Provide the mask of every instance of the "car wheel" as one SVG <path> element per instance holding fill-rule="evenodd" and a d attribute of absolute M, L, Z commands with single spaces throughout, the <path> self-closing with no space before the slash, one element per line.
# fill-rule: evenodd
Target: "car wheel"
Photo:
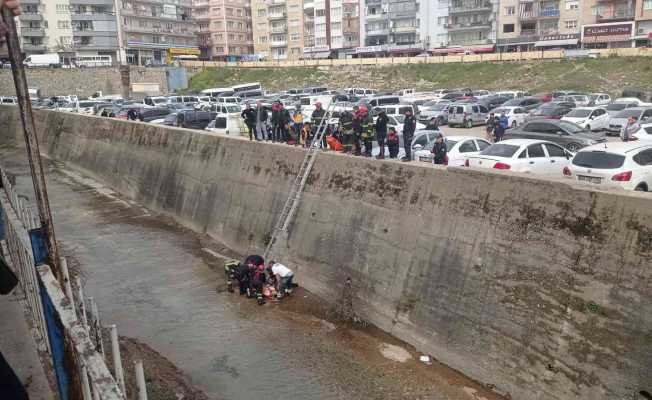
<path fill-rule="evenodd" d="M 438 125 L 442 125 L 444 124 L 444 120 L 442 116 L 439 116 L 438 119 Z"/>
<path fill-rule="evenodd" d="M 472 120 L 467 120 L 466 123 L 466 128 L 470 128 L 469 129 L 473 127 L 473 123 Z"/>
<path fill-rule="evenodd" d="M 647 185 L 644 183 L 640 183 L 635 189 L 635 191 L 639 191 L 646 192 L 648 191 Z"/>
<path fill-rule="evenodd" d="M 515 121 L 513 121 L 511 125 L 513 127 L 511 128 L 516 128 L 517 126 L 517 122 Z"/>
<path fill-rule="evenodd" d="M 587 125 L 586 128 L 588 131 L 591 131 L 591 126 L 589 125 Z"/>
<path fill-rule="evenodd" d="M 572 152 L 577 152 L 581 147 L 579 144 L 575 143 L 571 143 L 566 146 L 567 150 L 571 151 Z"/>

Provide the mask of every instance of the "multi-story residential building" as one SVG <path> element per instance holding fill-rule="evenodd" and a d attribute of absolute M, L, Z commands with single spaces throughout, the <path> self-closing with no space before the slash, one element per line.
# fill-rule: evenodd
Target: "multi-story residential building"
<path fill-rule="evenodd" d="M 197 24 L 197 35 L 202 58 L 218 60 L 237 60 L 244 59 L 253 54 L 253 45 L 251 7 L 250 0 L 195 0 L 193 17 Z"/>
<path fill-rule="evenodd" d="M 360 16 L 359 11 L 360 9 L 358 0 L 330 0 L 330 39 L 331 57 L 344 58 L 348 55 L 354 54 L 356 47 L 360 46 Z"/>
<path fill-rule="evenodd" d="M 303 57 L 308 58 L 323 58 L 330 56 L 331 40 L 330 0 L 304 0 L 303 3 Z"/>
<path fill-rule="evenodd" d="M 445 48 L 448 44 L 449 1 L 450 0 L 433 0 L 429 1 L 421 1 L 419 5 L 419 11 L 418 15 L 420 39 L 426 49 L 437 48 Z"/>
<path fill-rule="evenodd" d="M 496 42 L 497 20 L 496 15 L 498 7 L 498 0 L 451 0 L 449 11 L 449 23 L 448 27 L 449 37 L 449 44 L 455 46 L 468 46 L 493 44 Z"/>
<path fill-rule="evenodd" d="M 193 6 L 191 0 L 122 0 L 119 11 L 121 28 L 128 63 L 140 65 L 156 65 L 165 63 L 175 56 L 198 56 L 200 52 L 196 34 L 197 29 L 195 21 L 191 19 Z M 101 0 L 75 0 L 82 2 Z"/>
<path fill-rule="evenodd" d="M 582 35 L 581 39 L 583 48 L 610 48 L 644 46 L 648 45 L 648 35 L 650 31 L 650 22 L 652 11 L 652 1 L 640 0 L 589 0 L 586 8 L 582 8 L 583 18 Z"/>
<path fill-rule="evenodd" d="M 389 53 L 394 55 L 420 53 L 425 48 L 421 38 L 418 16 L 419 0 L 366 0 L 365 5 L 364 37 L 365 47 L 358 49 L 358 54 L 371 53 Z"/>
<path fill-rule="evenodd" d="M 556 48 L 575 48 L 579 44 L 582 13 L 580 0 L 501 0 L 498 15 L 497 47 L 501 51 L 529 51 L 537 49 Z"/>
<path fill-rule="evenodd" d="M 41 0 L 21 0 L 22 14 L 19 18 L 19 25 L 22 47 L 26 54 L 53 53 L 60 53 L 65 63 L 70 63 L 76 56 L 91 55 L 110 55 L 115 61 L 118 48 L 116 21 L 113 4 L 113 0 L 70 0 L 54 3 Z"/>
<path fill-rule="evenodd" d="M 650 46 L 652 43 L 652 0 L 637 0 L 635 7 L 636 34 L 635 38 L 637 47 Z"/>
<path fill-rule="evenodd" d="M 301 0 L 252 0 L 251 6 L 252 12 L 252 22 L 254 46 L 255 53 L 260 57 L 273 60 L 300 59 L 303 55 L 304 40 L 303 29 L 303 18 L 304 8 Z"/>

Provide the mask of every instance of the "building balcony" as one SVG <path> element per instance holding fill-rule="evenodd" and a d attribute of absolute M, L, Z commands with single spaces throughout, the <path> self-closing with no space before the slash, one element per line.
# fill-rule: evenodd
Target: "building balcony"
<path fill-rule="evenodd" d="M 314 9 L 314 1 L 310 0 L 306 0 L 305 2 L 304 0 L 303 6 L 304 10 L 307 10 Z"/>
<path fill-rule="evenodd" d="M 22 5 L 35 4 L 40 4 L 40 0 L 22 0 L 21 3 Z"/>
<path fill-rule="evenodd" d="M 529 20 L 544 19 L 558 19 L 560 16 L 560 10 L 556 8 L 548 8 L 544 9 L 536 10 L 521 11 L 519 15 L 520 20 L 525 21 Z"/>
<path fill-rule="evenodd" d="M 71 20 L 74 21 L 115 21 L 116 19 L 115 15 L 102 13 L 76 13 L 71 15 Z"/>
<path fill-rule="evenodd" d="M 490 12 L 493 11 L 493 5 L 489 2 L 482 4 L 475 4 L 473 1 L 472 3 L 461 5 L 463 6 L 451 6 L 449 10 L 449 15 L 461 14 Z"/>
<path fill-rule="evenodd" d="M 22 21 L 39 21 L 43 20 L 43 18 L 42 14 L 38 13 L 29 13 L 25 12 L 20 15 L 19 18 Z"/>
<path fill-rule="evenodd" d="M 287 45 L 287 40 L 274 40 L 270 42 L 270 46 L 273 47 L 286 47 Z"/>
<path fill-rule="evenodd" d="M 43 44 L 37 44 L 23 43 L 22 48 L 25 52 L 29 53 L 36 52 L 43 52 L 47 51 L 47 47 Z"/>
<path fill-rule="evenodd" d="M 450 24 L 448 28 L 449 32 L 464 31 L 469 31 L 480 30 L 491 29 L 492 23 L 491 21 L 478 21 L 480 22 L 464 23 Z"/>
<path fill-rule="evenodd" d="M 279 13 L 269 14 L 268 16 L 268 20 L 275 20 L 286 19 L 287 17 L 287 13 L 283 12 L 284 13 Z"/>
<path fill-rule="evenodd" d="M 368 21 L 383 20 L 387 18 L 388 16 L 388 14 L 384 13 L 378 13 L 374 14 L 367 14 L 366 16 L 366 20 Z"/>
<path fill-rule="evenodd" d="M 407 26 L 403 27 L 398 27 L 392 28 L 392 33 L 414 33 L 417 31 L 417 27 L 413 26 Z"/>
<path fill-rule="evenodd" d="M 535 29 L 524 29 L 526 30 L 521 30 L 521 36 L 536 36 L 537 34 L 537 30 Z"/>
<path fill-rule="evenodd" d="M 287 32 L 287 26 L 283 25 L 283 26 L 270 27 L 269 32 L 272 33 L 282 34 Z"/>
<path fill-rule="evenodd" d="M 286 0 L 266 0 L 266 4 L 269 6 L 281 5 L 285 5 L 286 4 Z"/>
<path fill-rule="evenodd" d="M 69 0 L 70 5 L 96 5 L 113 6 L 114 4 L 113 0 Z"/>
<path fill-rule="evenodd" d="M 389 28 L 384 28 L 380 29 L 375 29 L 367 30 L 366 33 L 367 36 L 387 36 L 389 33 Z"/>
<path fill-rule="evenodd" d="M 633 9 L 608 9 L 606 10 L 602 10 L 596 14 L 596 19 L 598 23 L 605 22 L 615 22 L 631 20 L 635 18 L 635 13 Z"/>
<path fill-rule="evenodd" d="M 26 37 L 41 37 L 45 36 L 45 30 L 42 28 L 38 28 L 22 27 L 21 30 L 21 36 Z"/>

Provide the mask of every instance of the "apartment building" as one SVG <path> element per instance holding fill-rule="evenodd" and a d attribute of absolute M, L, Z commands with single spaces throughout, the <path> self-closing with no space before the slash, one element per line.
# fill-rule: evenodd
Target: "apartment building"
<path fill-rule="evenodd" d="M 274 60 L 299 59 L 303 57 L 304 37 L 303 33 L 304 29 L 303 20 L 304 6 L 301 0 L 251 0 L 252 22 L 254 49 L 255 54 L 262 58 Z"/>
<path fill-rule="evenodd" d="M 449 23 L 448 27 L 449 39 L 449 45 L 454 46 L 465 46 L 492 45 L 496 43 L 498 0 L 451 0 L 449 11 Z"/>
<path fill-rule="evenodd" d="M 587 48 L 613 48 L 643 46 L 649 45 L 650 34 L 652 26 L 652 1 L 640 0 L 590 0 L 587 7 L 582 10 L 584 22 L 581 33 L 582 47 Z"/>
<path fill-rule="evenodd" d="M 113 0 L 68 0 L 55 3 L 42 0 L 21 0 L 22 14 L 19 18 L 18 23 L 22 48 L 26 54 L 59 53 L 65 63 L 72 63 L 77 56 L 92 55 L 109 55 L 115 61 L 118 48 L 117 31 Z"/>
<path fill-rule="evenodd" d="M 421 37 L 419 23 L 419 0 L 365 0 L 364 31 L 364 46 L 355 50 L 359 55 L 388 54 L 396 56 L 401 55 L 416 55 L 424 50 L 424 44 Z"/>
<path fill-rule="evenodd" d="M 330 0 L 303 0 L 303 44 L 304 44 L 302 57 L 307 58 L 325 58 L 330 56 L 331 34 L 331 25 Z"/>
<path fill-rule="evenodd" d="M 448 44 L 449 39 L 448 36 L 449 6 L 450 0 L 432 0 L 430 1 L 421 1 L 419 5 L 418 17 L 419 25 L 420 40 L 424 45 L 425 49 L 440 48 L 445 48 Z"/>
<path fill-rule="evenodd" d="M 498 15 L 497 47 L 501 51 L 522 51 L 543 50 L 551 48 L 576 48 L 579 44 L 583 12 L 582 7 L 590 9 L 583 0 L 501 0 Z"/>
<path fill-rule="evenodd" d="M 124 0 L 120 2 L 119 15 L 127 62 L 136 65 L 158 65 L 166 63 L 176 56 L 200 56 L 200 51 L 196 34 L 197 28 L 192 16 L 193 5 L 191 0 Z M 101 0 L 74 0 L 84 2 Z"/>
<path fill-rule="evenodd" d="M 635 16 L 636 26 L 635 45 L 638 47 L 648 46 L 652 45 L 652 0 L 637 0 L 635 7 Z"/>
<path fill-rule="evenodd" d="M 355 48 L 360 47 L 360 11 L 359 0 L 330 0 L 330 37 L 331 57 L 338 58 L 345 58 L 355 53 Z"/>
<path fill-rule="evenodd" d="M 251 0 L 195 0 L 193 18 L 197 24 L 197 36 L 202 59 L 236 61 L 250 58 L 254 54 L 251 8 Z"/>

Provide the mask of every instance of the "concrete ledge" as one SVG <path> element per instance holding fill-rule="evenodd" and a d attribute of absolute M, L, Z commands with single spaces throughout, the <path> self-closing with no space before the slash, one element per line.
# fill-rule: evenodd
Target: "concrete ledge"
<path fill-rule="evenodd" d="M 376 161 L 328 153 L 319 155 L 286 243 L 281 250 L 283 261 L 296 270 L 303 286 L 329 300 L 338 297 L 345 277 L 351 277 L 356 288 L 356 310 L 368 320 L 479 381 L 493 385 L 517 399 L 634 399 L 641 390 L 650 391 L 652 339 L 652 200 L 649 196 L 619 192 L 602 192 L 561 182 L 497 173 Z M 42 151 L 58 161 L 66 162 L 154 210 L 173 216 L 181 224 L 212 236 L 241 253 L 261 251 L 286 198 L 286 194 L 304 155 L 303 149 L 215 136 L 195 131 L 40 110 L 36 114 Z M 20 142 L 17 108 L 0 107 L 0 143 Z"/>

